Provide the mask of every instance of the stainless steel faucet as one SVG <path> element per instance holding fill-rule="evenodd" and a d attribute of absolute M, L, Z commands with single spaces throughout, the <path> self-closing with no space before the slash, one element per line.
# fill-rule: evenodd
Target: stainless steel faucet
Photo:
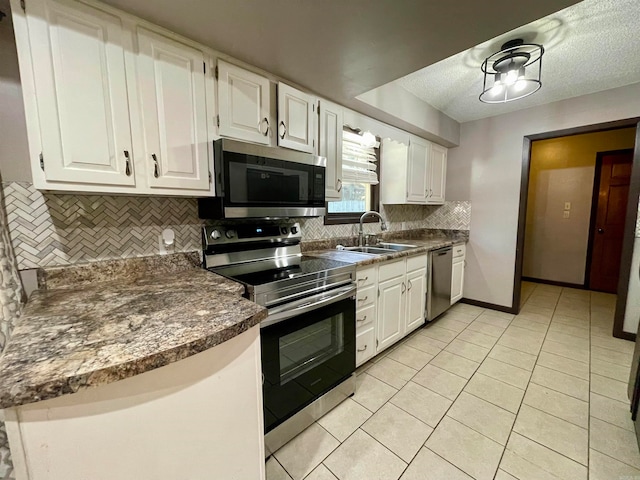
<path fill-rule="evenodd" d="M 382 232 L 387 230 L 387 226 L 383 217 L 378 212 L 374 211 L 365 211 L 360 218 L 359 227 L 358 238 L 358 242 L 359 246 L 363 246 L 364 242 L 364 238 L 363 223 L 364 219 L 367 215 L 371 215 L 376 216 L 380 219 L 381 227 Z"/>

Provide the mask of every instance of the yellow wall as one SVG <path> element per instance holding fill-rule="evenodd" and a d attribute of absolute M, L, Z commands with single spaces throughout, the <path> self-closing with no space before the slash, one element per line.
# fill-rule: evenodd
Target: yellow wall
<path fill-rule="evenodd" d="M 532 143 L 525 238 L 523 275 L 527 277 L 577 284 L 584 284 L 596 156 L 598 152 L 634 148 L 635 128 L 616 130 L 536 141 Z M 565 202 L 571 202 L 570 218 L 564 219 Z"/>

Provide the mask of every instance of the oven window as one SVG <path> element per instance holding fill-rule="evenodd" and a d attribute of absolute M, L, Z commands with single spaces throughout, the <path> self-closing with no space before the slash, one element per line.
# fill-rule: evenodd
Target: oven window
<path fill-rule="evenodd" d="M 290 381 L 323 363 L 329 358 L 336 356 L 344 351 L 344 318 L 342 314 L 338 314 L 288 334 L 279 338 L 280 372 L 280 384 L 282 385 Z"/>

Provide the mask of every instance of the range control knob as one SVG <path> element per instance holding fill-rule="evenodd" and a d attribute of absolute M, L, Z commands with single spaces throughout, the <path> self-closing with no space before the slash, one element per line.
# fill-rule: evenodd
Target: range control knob
<path fill-rule="evenodd" d="M 220 232 L 217 230 L 213 230 L 210 235 L 210 238 L 214 240 L 216 240 L 220 238 L 221 236 Z"/>
<path fill-rule="evenodd" d="M 235 231 L 233 230 L 227 230 L 225 234 L 226 237 L 230 239 L 234 237 L 235 235 Z"/>
<path fill-rule="evenodd" d="M 280 228 L 280 231 L 282 235 L 286 235 L 288 232 L 288 228 L 285 226 Z"/>
<path fill-rule="evenodd" d="M 291 229 L 291 233 L 294 235 L 298 233 L 298 227 L 294 226 L 292 226 Z"/>

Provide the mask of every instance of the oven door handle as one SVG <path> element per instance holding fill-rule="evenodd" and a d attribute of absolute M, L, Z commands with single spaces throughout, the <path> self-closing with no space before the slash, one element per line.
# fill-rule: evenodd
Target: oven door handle
<path fill-rule="evenodd" d="M 340 301 L 351 297 L 355 298 L 356 288 L 355 284 L 350 284 L 344 287 L 314 295 L 303 299 L 270 309 L 268 311 L 268 317 L 260 323 L 260 328 L 264 328 L 291 318 L 308 312 Z"/>

